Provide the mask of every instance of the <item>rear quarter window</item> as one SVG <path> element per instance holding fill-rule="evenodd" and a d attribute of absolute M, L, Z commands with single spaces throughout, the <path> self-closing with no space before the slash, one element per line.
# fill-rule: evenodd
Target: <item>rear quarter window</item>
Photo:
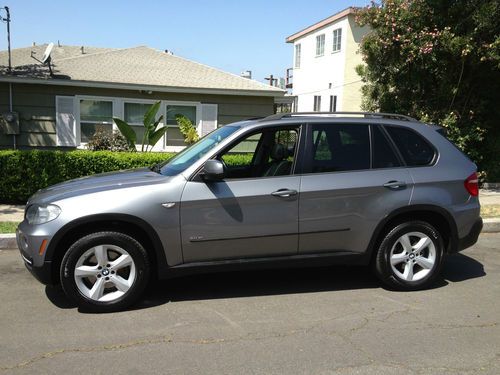
<path fill-rule="evenodd" d="M 399 150 L 405 161 L 408 166 L 423 166 L 430 165 L 434 160 L 436 152 L 426 139 L 414 131 L 406 128 L 389 126 L 385 126 L 385 128 Z"/>

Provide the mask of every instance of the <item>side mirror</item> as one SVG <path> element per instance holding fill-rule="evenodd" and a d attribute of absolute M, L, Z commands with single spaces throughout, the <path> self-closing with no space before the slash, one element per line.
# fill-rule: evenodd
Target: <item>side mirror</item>
<path fill-rule="evenodd" d="M 223 179 L 225 175 L 224 170 L 224 164 L 219 160 L 213 159 L 215 160 L 209 160 L 205 162 L 203 171 L 202 175 L 204 180 L 209 181 L 218 181 Z"/>

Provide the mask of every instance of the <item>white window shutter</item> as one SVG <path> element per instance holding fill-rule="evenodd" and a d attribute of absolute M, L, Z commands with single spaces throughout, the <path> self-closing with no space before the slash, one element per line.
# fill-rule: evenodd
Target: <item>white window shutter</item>
<path fill-rule="evenodd" d="M 56 132 L 57 146 L 61 146 L 76 147 L 76 121 L 74 111 L 74 102 L 75 98 L 72 96 L 56 96 Z"/>
<path fill-rule="evenodd" d="M 217 128 L 217 124 L 218 108 L 217 104 L 202 104 L 201 119 L 201 135 L 202 137 L 209 133 Z"/>

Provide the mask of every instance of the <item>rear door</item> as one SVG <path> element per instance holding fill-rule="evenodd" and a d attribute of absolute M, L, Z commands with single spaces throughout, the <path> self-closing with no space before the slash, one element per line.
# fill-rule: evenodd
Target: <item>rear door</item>
<path fill-rule="evenodd" d="M 408 205 L 413 184 L 409 172 L 404 166 L 389 140 L 385 132 L 380 126 L 364 124 L 319 123 L 309 125 L 306 140 L 306 153 L 304 161 L 304 173 L 301 180 L 299 210 L 299 253 L 311 253 L 335 251 L 360 253 L 365 251 L 375 228 L 382 218 L 397 208 Z"/>

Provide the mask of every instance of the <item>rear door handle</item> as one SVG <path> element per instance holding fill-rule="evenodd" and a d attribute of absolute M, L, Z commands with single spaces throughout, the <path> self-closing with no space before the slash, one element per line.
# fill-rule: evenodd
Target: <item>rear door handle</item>
<path fill-rule="evenodd" d="M 385 187 L 394 190 L 398 190 L 406 188 L 407 184 L 405 182 L 401 181 L 396 181 L 392 180 L 382 185 Z"/>
<path fill-rule="evenodd" d="M 271 193 L 272 196 L 283 197 L 285 198 L 297 195 L 299 193 L 295 190 L 289 189 L 280 189 Z"/>

